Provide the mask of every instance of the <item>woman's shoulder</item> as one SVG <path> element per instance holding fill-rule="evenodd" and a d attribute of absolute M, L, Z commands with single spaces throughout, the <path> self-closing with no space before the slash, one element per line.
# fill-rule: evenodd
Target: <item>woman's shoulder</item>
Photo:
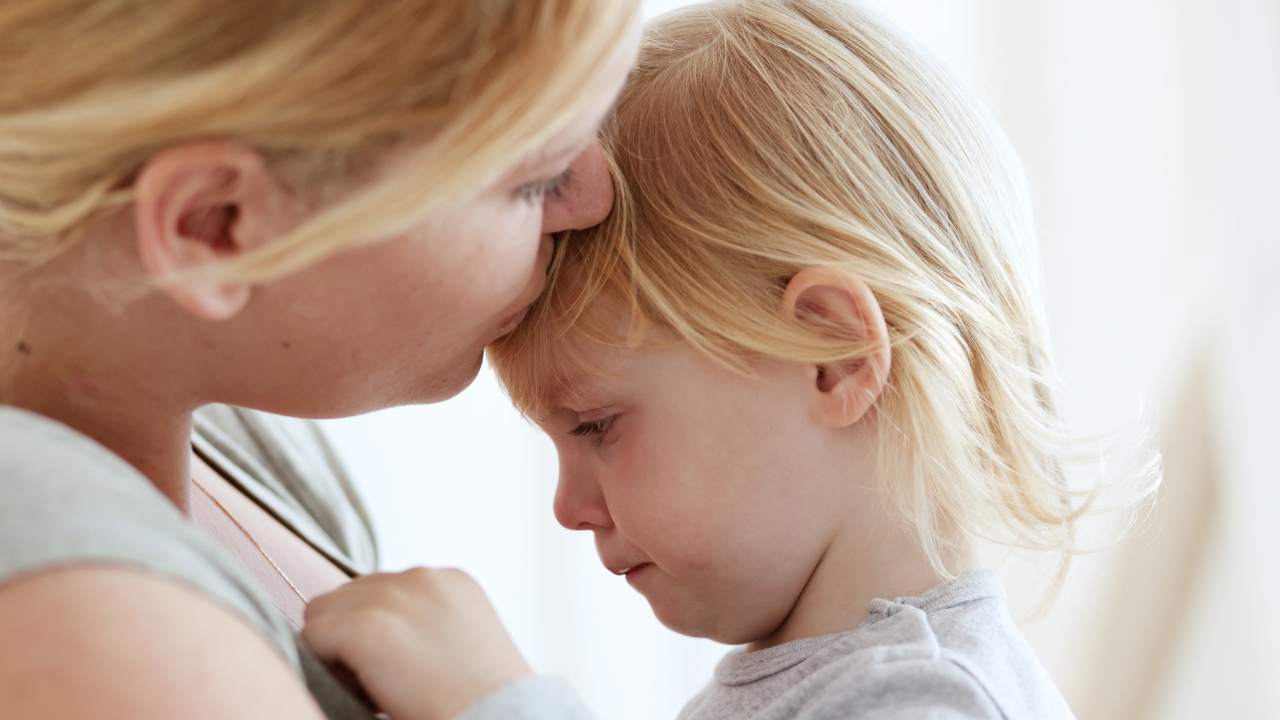
<path fill-rule="evenodd" d="M 254 584 L 221 550 L 197 531 L 159 491 L 128 463 L 83 434 L 48 418 L 16 408 L 0 407 L 0 484 L 5 502 L 0 503 L 0 584 L 34 572 L 79 565 L 108 565 L 138 570 L 187 585 L 235 612 L 264 634 L 296 669 L 298 665 L 297 648 L 288 626 Z"/>
<path fill-rule="evenodd" d="M 8 486 L 19 478 L 34 475 L 49 477 L 55 485 L 49 489 L 57 489 L 57 482 L 67 470 L 92 468 L 94 477 L 100 476 L 107 482 L 138 474 L 124 460 L 84 435 L 58 422 L 38 414 L 10 406 L 0 406 L 0 473 Z M 22 487 L 13 485 L 9 490 L 20 491 Z"/>
<path fill-rule="evenodd" d="M 0 654 L 0 700 L 6 717 L 68 717 L 129 718 L 145 716 L 199 719 L 264 717 L 320 720 L 319 713 L 283 657 L 261 636 L 232 613 L 190 588 L 149 574 L 113 566 L 76 566 L 26 575 L 0 587 L 0 647 L 17 650 Z"/>

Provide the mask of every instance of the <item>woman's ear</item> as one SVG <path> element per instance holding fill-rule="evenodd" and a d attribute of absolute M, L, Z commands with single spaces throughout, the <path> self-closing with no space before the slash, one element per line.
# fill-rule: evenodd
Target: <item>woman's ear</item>
<path fill-rule="evenodd" d="M 866 415 L 882 393 L 889 375 L 891 354 L 886 323 L 879 303 L 865 282 L 846 273 L 827 267 L 816 266 L 803 269 L 792 278 L 783 294 L 781 311 L 785 318 L 825 337 L 842 339 L 871 348 L 866 355 L 816 366 L 813 370 L 813 382 L 816 393 L 813 414 L 814 420 L 828 427 L 845 427 L 853 424 Z"/>
<path fill-rule="evenodd" d="M 146 162 L 135 181 L 134 224 L 141 266 L 178 305 L 197 318 L 213 321 L 230 319 L 246 306 L 251 296 L 251 286 L 246 283 L 171 279 L 177 274 L 238 256 L 276 237 L 285 223 L 281 211 L 293 206 L 285 190 L 274 180 L 259 153 L 238 142 L 213 140 L 190 143 L 164 149 Z"/>

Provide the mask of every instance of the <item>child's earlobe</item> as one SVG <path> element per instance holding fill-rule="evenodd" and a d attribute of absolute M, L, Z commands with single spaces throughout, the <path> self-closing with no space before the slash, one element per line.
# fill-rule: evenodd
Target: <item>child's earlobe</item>
<path fill-rule="evenodd" d="M 832 268 L 817 266 L 803 269 L 791 279 L 783 296 L 780 310 L 785 318 L 802 326 L 849 353 L 847 358 L 818 365 L 815 380 L 814 419 L 824 425 L 838 427 L 852 425 L 865 416 L 878 399 L 887 381 L 891 359 L 886 323 L 875 295 L 861 279 Z"/>

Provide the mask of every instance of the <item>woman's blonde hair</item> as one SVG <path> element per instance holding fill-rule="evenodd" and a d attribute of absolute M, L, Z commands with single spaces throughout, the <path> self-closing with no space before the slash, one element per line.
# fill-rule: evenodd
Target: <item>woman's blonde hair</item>
<path fill-rule="evenodd" d="M 9 0 L 0 7 L 0 221 L 0 262 L 28 266 L 48 261 L 77 243 L 93 220 L 130 201 L 132 179 L 148 157 L 169 145 L 202 138 L 236 138 L 256 148 L 288 184 L 304 192 L 343 187 L 345 195 L 287 235 L 218 269 L 218 274 L 248 281 L 273 279 L 346 247 L 402 232 L 434 209 L 491 184 L 557 130 L 585 102 L 582 91 L 634 22 L 639 0 L 92 0 Z M 393 152 L 410 157 L 369 182 L 373 167 Z"/>
<path fill-rule="evenodd" d="M 560 243 L 550 286 L 519 329 L 491 346 L 490 359 L 518 408 L 538 420 L 551 408 L 568 374 L 591 370 L 575 352 L 581 340 L 636 346 L 645 326 L 661 326 L 717 362 L 748 371 L 752 356 L 821 364 L 866 354 L 866 342 L 804 328 L 778 312 L 788 280 L 804 267 L 825 266 L 843 270 L 867 282 L 883 309 L 892 348 L 892 368 L 876 410 L 883 495 L 913 524 L 935 569 L 949 576 L 948 560 L 973 538 L 1061 554 L 1061 571 L 1077 548 L 1074 527 L 1085 513 L 1151 496 L 1160 478 L 1157 457 L 1121 480 L 1073 490 L 1063 472 L 1072 447 L 1050 400 L 1052 372 L 1030 197 L 1019 161 L 992 119 L 938 63 L 856 8 L 838 0 L 745 0 L 697 6 L 665 16 L 648 26 L 637 67 L 605 132 L 619 198 L 612 214 L 598 229 L 569 235 Z M 598 309 L 601 297 L 630 311 L 635 323 L 624 337 Z"/>

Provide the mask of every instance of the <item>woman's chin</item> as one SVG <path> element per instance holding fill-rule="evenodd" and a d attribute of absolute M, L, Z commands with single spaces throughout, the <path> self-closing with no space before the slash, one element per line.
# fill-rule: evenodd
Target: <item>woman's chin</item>
<path fill-rule="evenodd" d="M 438 365 L 415 372 L 413 378 L 394 383 L 379 383 L 372 387 L 361 387 L 358 392 L 343 393 L 347 403 L 336 403 L 343 406 L 335 412 L 324 415 L 324 417 L 347 417 L 395 407 L 438 403 L 453 398 L 469 387 L 478 375 L 483 363 L 483 352 L 479 350 L 462 358 L 456 358 L 448 365 Z"/>
<path fill-rule="evenodd" d="M 440 373 L 426 380 L 418 393 L 419 397 L 405 404 L 429 404 L 451 399 L 467 389 L 476 379 L 483 364 L 484 355 L 482 349 L 466 360 L 458 362 L 456 366 L 448 371 Z"/>

